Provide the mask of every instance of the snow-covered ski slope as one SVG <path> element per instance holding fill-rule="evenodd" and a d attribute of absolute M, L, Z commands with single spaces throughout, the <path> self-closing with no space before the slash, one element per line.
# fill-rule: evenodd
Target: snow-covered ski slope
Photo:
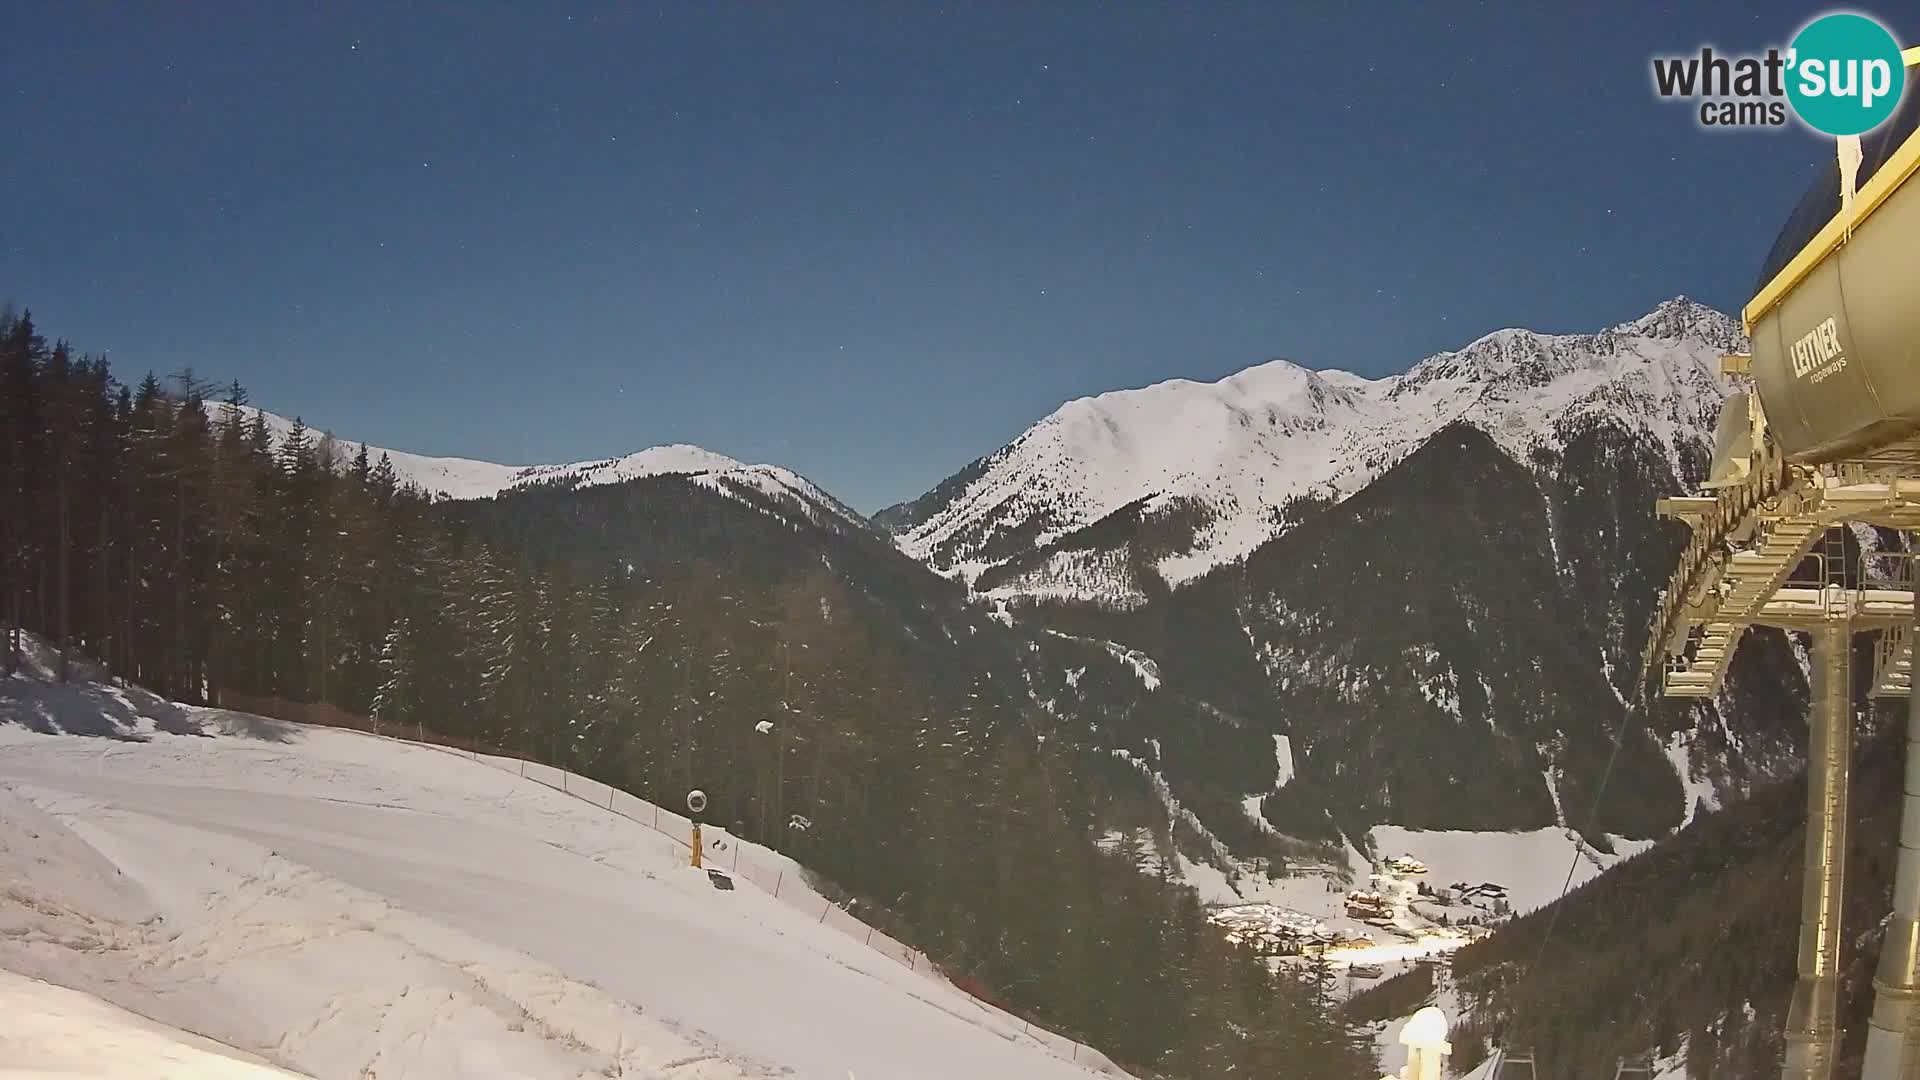
<path fill-rule="evenodd" d="M 154 1022 L 85 993 L 0 970 L 0 1057 L 0 1077 L 88 1077 L 97 1080 L 285 1080 L 299 1076 L 208 1039 Z"/>
<path fill-rule="evenodd" d="M 202 710 L 191 716 L 209 735 L 170 734 L 136 718 L 116 737 L 51 736 L 0 723 L 0 970 L 81 990 L 170 1027 L 196 1033 L 316 1077 L 436 1078 L 470 1076 L 721 1078 L 1087 1078 L 1090 1073 L 932 974 L 903 966 L 792 903 L 749 886 L 719 892 L 667 836 L 515 774 L 438 750 L 344 731 L 305 728 Z"/>

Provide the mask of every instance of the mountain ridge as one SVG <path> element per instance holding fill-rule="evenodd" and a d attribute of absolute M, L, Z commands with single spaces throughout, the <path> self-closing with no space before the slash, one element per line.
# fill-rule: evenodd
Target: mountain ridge
<path fill-rule="evenodd" d="M 1126 507 L 1146 517 L 1182 515 L 1190 538 L 1136 560 L 1167 584 L 1179 585 L 1249 553 L 1285 529 L 1282 512 L 1296 498 L 1343 499 L 1362 489 L 1449 423 L 1463 421 L 1485 430 L 1517 461 L 1562 444 L 1578 418 L 1604 415 L 1643 429 L 1677 468 L 1686 447 L 1704 437 L 1729 389 L 1717 373 L 1717 357 L 1745 340 L 1734 318 L 1679 295 L 1641 316 L 1588 334 L 1551 334 L 1508 327 L 1420 361 L 1398 374 L 1370 380 L 1338 369 L 1312 370 L 1288 360 L 1271 360 L 1210 383 L 1179 379 L 1073 399 L 1044 417 L 1003 448 L 973 462 L 922 497 L 874 515 L 909 554 L 998 598 L 1038 597 L 1129 603 L 1142 592 L 1141 583 L 1110 576 L 1084 556 L 1037 555 Z"/>
<path fill-rule="evenodd" d="M 343 459 L 364 447 L 371 461 L 386 457 L 399 480 L 436 497 L 459 501 L 492 498 L 506 492 L 551 486 L 572 488 L 605 485 L 662 475 L 682 475 L 721 495 L 803 516 L 815 525 L 866 530 L 868 520 L 798 472 L 773 464 L 750 464 L 690 443 L 660 444 L 618 457 L 553 464 L 511 465 L 466 458 L 425 455 L 341 438 L 323 428 L 311 427 L 307 430 L 333 440 L 341 449 Z M 276 440 L 283 439 L 298 420 L 249 406 L 239 406 L 244 421 L 260 415 Z M 211 401 L 206 408 L 216 424 L 227 405 Z"/>

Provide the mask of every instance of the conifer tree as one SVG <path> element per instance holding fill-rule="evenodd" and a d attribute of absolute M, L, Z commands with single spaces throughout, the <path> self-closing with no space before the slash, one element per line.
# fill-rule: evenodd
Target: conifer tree
<path fill-rule="evenodd" d="M 418 716 L 415 701 L 416 690 L 412 641 L 409 621 L 403 616 L 392 623 L 384 639 L 378 662 L 380 680 L 371 702 L 370 715 L 378 732 L 382 726 L 405 726 Z"/>
<path fill-rule="evenodd" d="M 30 311 L 9 322 L 0 344 L 0 494 L 13 511 L 0 519 L 0 618 L 8 627 L 5 663 L 8 673 L 17 667 L 21 653 L 20 632 L 27 618 L 28 581 L 35 571 L 37 553 L 32 531 L 43 483 L 44 425 L 37 368 L 45 351 L 45 340 L 36 332 Z"/>

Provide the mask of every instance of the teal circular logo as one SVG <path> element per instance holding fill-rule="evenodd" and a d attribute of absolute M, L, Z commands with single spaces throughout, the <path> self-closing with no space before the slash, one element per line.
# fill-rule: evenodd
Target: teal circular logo
<path fill-rule="evenodd" d="M 1869 17 L 1849 13 L 1833 13 L 1817 19 L 1806 26 L 1791 43 L 1787 96 L 1801 120 L 1816 130 L 1832 136 L 1860 135 L 1871 130 L 1889 118 L 1901 100 L 1906 80 L 1900 46 L 1890 32 Z"/>

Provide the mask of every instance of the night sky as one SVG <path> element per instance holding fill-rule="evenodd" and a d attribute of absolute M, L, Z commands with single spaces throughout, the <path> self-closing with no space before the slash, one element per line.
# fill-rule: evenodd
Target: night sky
<path fill-rule="evenodd" d="M 1781 44 L 1819 8 L 1802 5 L 1555 5 L 1112 4 L 732 3 L 598 7 L 557 4 L 73 4 L 9 2 L 0 65 L 8 125 L 0 161 L 0 294 L 85 351 L 107 351 L 123 380 L 183 369 L 248 385 L 256 404 L 376 445 L 518 463 L 593 458 L 676 440 L 799 469 L 863 510 L 915 495 L 1072 397 L 1174 377 L 1213 379 L 1276 356 L 1378 376 L 1502 326 L 1591 331 L 1682 292 L 1732 311 L 1746 300 L 1765 248 L 1827 146 L 1801 130 L 1710 134 L 1650 90 L 1649 55 Z M 1887 18 L 1907 43 L 1920 41 L 1920 18 Z"/>

